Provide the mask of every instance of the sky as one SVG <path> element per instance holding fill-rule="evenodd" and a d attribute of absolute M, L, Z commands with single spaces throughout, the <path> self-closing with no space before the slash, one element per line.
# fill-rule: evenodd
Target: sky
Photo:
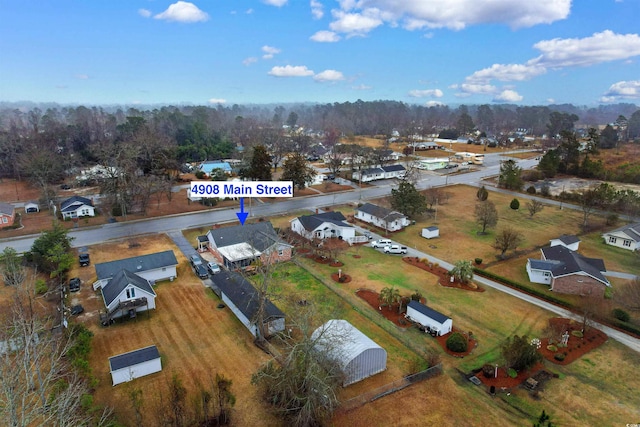
<path fill-rule="evenodd" d="M 99 105 L 166 104 L 215 105 L 393 100 L 420 105 L 499 104 L 542 105 L 568 103 L 583 106 L 622 102 L 640 104 L 640 0 L 263 0 L 109 0 L 0 0 L 0 101 L 24 101 Z"/>

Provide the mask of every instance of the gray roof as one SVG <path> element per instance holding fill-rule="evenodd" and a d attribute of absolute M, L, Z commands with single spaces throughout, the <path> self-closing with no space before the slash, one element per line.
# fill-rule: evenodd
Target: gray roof
<path fill-rule="evenodd" d="M 427 230 L 430 231 L 437 231 L 439 228 L 436 226 L 429 226 L 424 228 Z"/>
<path fill-rule="evenodd" d="M 367 213 L 377 218 L 383 219 L 387 221 L 393 221 L 402 218 L 406 218 L 406 216 L 396 211 L 393 211 L 384 207 L 378 206 L 370 203 L 366 203 L 356 209 L 362 212 Z"/>
<path fill-rule="evenodd" d="M 552 269 L 558 266 L 562 262 L 555 260 L 546 260 L 528 259 L 530 265 L 532 269 L 547 271 L 551 272 Z"/>
<path fill-rule="evenodd" d="M 14 214 L 15 210 L 14 206 L 10 203 L 0 202 L 0 214 L 8 215 L 11 216 Z"/>
<path fill-rule="evenodd" d="M 110 357 L 109 359 L 110 371 L 113 372 L 117 370 L 129 367 L 149 361 L 156 359 L 160 357 L 159 352 L 156 345 L 151 346 L 139 349 L 126 353 Z"/>
<path fill-rule="evenodd" d="M 331 319 L 319 327 L 313 332 L 311 337 L 314 342 L 314 348 L 328 351 L 333 358 L 337 359 L 337 361 L 343 369 L 354 359 L 367 350 L 374 349 L 381 349 L 386 355 L 386 350 L 346 320 L 338 319 Z"/>
<path fill-rule="evenodd" d="M 222 227 L 217 229 L 209 230 L 208 234 L 214 239 L 215 245 L 219 248 L 234 245 L 241 243 L 248 243 L 255 249 L 261 253 L 276 243 L 285 244 L 278 236 L 272 225 L 269 221 L 226 227 Z"/>
<path fill-rule="evenodd" d="M 377 168 L 370 168 L 364 169 L 361 171 L 361 175 L 384 174 L 384 170 L 381 168 L 375 167 Z"/>
<path fill-rule="evenodd" d="M 580 242 L 580 240 L 577 236 L 573 235 L 568 235 L 564 234 L 557 238 L 552 240 L 559 240 L 566 245 L 569 245 Z"/>
<path fill-rule="evenodd" d="M 241 275 L 235 272 L 223 271 L 212 276 L 211 279 L 215 285 L 221 290 L 245 316 L 248 319 L 253 322 L 259 307 L 259 294 L 250 282 Z M 265 306 L 265 322 L 277 318 L 285 318 L 284 313 L 274 305 L 271 301 L 267 300 Z"/>
<path fill-rule="evenodd" d="M 144 279 L 132 272 L 125 270 L 121 270 L 120 272 L 116 273 L 106 285 L 102 286 L 101 290 L 106 307 L 109 306 L 121 293 L 128 285 L 132 285 L 155 296 L 156 294 L 148 280 Z"/>
<path fill-rule="evenodd" d="M 541 249 L 544 259 L 548 261 L 558 261 L 558 263 L 550 270 L 554 278 L 556 277 L 580 273 L 585 273 L 592 277 L 609 286 L 609 282 L 602 273 L 606 270 L 603 259 L 587 258 L 561 245 L 555 246 L 544 247 Z"/>
<path fill-rule="evenodd" d="M 169 266 L 177 266 L 178 262 L 173 251 L 169 250 L 162 252 L 128 258 L 109 262 L 95 264 L 95 269 L 99 280 L 110 278 L 123 269 L 136 272 L 141 272 Z"/>
<path fill-rule="evenodd" d="M 411 300 L 408 305 L 408 306 L 422 314 L 436 321 L 441 324 L 445 322 L 450 319 L 449 317 L 414 300 Z"/>
<path fill-rule="evenodd" d="M 635 223 L 631 224 L 628 224 L 613 230 L 605 234 L 621 233 L 627 236 L 632 240 L 638 242 L 640 241 L 640 223 Z"/>
<path fill-rule="evenodd" d="M 338 226 L 345 227 L 354 227 L 346 222 L 345 223 L 346 219 L 342 213 L 337 211 L 331 211 L 318 214 L 307 215 L 298 217 L 298 219 L 303 226 L 307 231 L 312 231 L 324 223 L 328 222 Z"/>
<path fill-rule="evenodd" d="M 80 206 L 85 205 L 94 206 L 90 199 L 84 197 L 78 196 L 73 196 L 61 202 L 61 211 L 65 212 L 74 211 L 80 207 Z"/>
<path fill-rule="evenodd" d="M 394 164 L 396 165 L 383 166 L 382 168 L 384 171 L 385 172 L 404 171 L 407 169 L 402 165 L 398 164 Z"/>

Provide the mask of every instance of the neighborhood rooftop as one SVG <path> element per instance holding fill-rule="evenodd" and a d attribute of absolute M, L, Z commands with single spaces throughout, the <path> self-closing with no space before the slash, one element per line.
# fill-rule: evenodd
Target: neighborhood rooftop
<path fill-rule="evenodd" d="M 112 277 L 120 271 L 125 270 L 136 272 L 152 270 L 168 266 L 174 266 L 179 264 L 172 249 L 162 252 L 128 258 L 109 262 L 95 264 L 95 268 L 98 280 L 102 280 Z"/>
<path fill-rule="evenodd" d="M 209 234 L 213 239 L 218 248 L 240 244 L 249 243 L 256 251 L 263 252 L 280 240 L 270 221 L 264 221 L 255 223 L 228 227 L 222 227 L 217 229 L 209 230 Z"/>
<path fill-rule="evenodd" d="M 149 281 L 127 270 L 122 270 L 113 276 L 106 286 L 102 286 L 102 293 L 105 304 L 108 307 L 122 292 L 127 286 L 131 284 L 153 295 L 157 295 L 149 283 Z"/>
<path fill-rule="evenodd" d="M 75 210 L 77 206 L 85 205 L 94 206 L 91 200 L 87 198 L 79 196 L 72 196 L 61 203 L 61 211 Z"/>
<path fill-rule="evenodd" d="M 414 300 L 411 300 L 408 305 L 408 306 L 422 314 L 442 324 L 449 319 L 449 317 Z"/>
<path fill-rule="evenodd" d="M 346 219 L 342 213 L 333 211 L 323 213 L 308 215 L 298 217 L 298 219 L 305 229 L 309 231 L 315 230 L 319 226 L 324 223 L 328 222 L 342 227 L 354 227 L 346 222 L 345 223 Z"/>
<path fill-rule="evenodd" d="M 611 231 L 607 234 L 622 234 L 627 236 L 631 239 L 635 241 L 640 241 L 640 222 L 636 223 L 628 224 Z"/>
<path fill-rule="evenodd" d="M 11 216 L 14 213 L 15 209 L 13 205 L 9 203 L 1 202 L 0 203 L 0 214 L 3 214 Z"/>
<path fill-rule="evenodd" d="M 226 271 L 221 271 L 219 274 L 213 275 L 211 279 L 215 285 L 225 294 L 242 313 L 248 319 L 253 321 L 259 308 L 259 300 L 260 296 L 251 283 L 238 273 Z M 285 314 L 270 301 L 266 299 L 265 308 L 265 321 L 277 318 L 284 318 Z"/>
<path fill-rule="evenodd" d="M 587 258 L 561 245 L 555 246 L 543 247 L 541 250 L 546 261 L 558 261 L 551 270 L 554 277 L 562 276 L 576 273 L 583 272 L 589 275 L 610 287 L 609 281 L 605 278 L 602 272 L 606 270 L 603 259 Z"/>
<path fill-rule="evenodd" d="M 580 240 L 577 236 L 573 235 L 568 235 L 564 234 L 557 238 L 557 239 L 566 245 L 570 245 L 575 243 L 580 242 Z"/>
<path fill-rule="evenodd" d="M 156 346 L 154 345 L 147 347 L 118 355 L 110 357 L 109 360 L 110 369 L 112 372 L 121 369 L 137 365 L 160 357 L 159 352 Z"/>
<path fill-rule="evenodd" d="M 390 222 L 395 220 L 406 216 L 396 211 L 393 211 L 384 207 L 378 206 L 370 203 L 366 203 L 358 208 L 358 210 L 366 213 L 376 217 Z"/>

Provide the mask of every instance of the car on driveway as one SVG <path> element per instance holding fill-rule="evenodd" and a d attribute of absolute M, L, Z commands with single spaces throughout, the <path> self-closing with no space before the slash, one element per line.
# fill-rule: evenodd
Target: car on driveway
<path fill-rule="evenodd" d="M 78 304 L 71 307 L 70 314 L 74 316 L 76 316 L 84 312 L 84 309 L 82 305 Z"/>
<path fill-rule="evenodd" d="M 396 254 L 406 254 L 407 252 L 407 248 L 406 246 L 394 245 L 389 245 L 384 247 L 383 251 L 385 252 L 383 253 Z"/>
<path fill-rule="evenodd" d="M 195 269 L 196 264 L 197 265 L 203 264 L 202 258 L 197 254 L 194 254 L 190 255 L 190 262 Z"/>
<path fill-rule="evenodd" d="M 80 278 L 76 277 L 69 280 L 68 287 L 70 292 L 75 292 L 79 291 L 81 286 L 81 282 Z"/>
<path fill-rule="evenodd" d="M 214 262 L 208 262 L 207 264 L 207 268 L 210 274 L 217 274 L 221 272 L 220 266 Z"/>
<path fill-rule="evenodd" d="M 209 278 L 209 274 L 205 265 L 201 263 L 194 266 L 194 270 L 197 276 L 201 279 L 205 279 Z"/>
<path fill-rule="evenodd" d="M 376 240 L 372 242 L 371 243 L 371 247 L 374 248 L 383 248 L 387 246 L 392 245 L 393 242 L 391 240 L 387 239 L 379 239 L 381 240 Z"/>
<path fill-rule="evenodd" d="M 80 253 L 78 259 L 79 257 L 79 263 L 81 267 L 90 265 L 90 257 L 88 253 Z"/>

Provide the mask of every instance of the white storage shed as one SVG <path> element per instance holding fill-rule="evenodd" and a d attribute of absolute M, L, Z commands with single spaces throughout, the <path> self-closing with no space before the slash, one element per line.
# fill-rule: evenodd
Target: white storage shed
<path fill-rule="evenodd" d="M 159 372 L 162 370 L 160 355 L 156 346 L 154 345 L 110 357 L 109 360 L 110 371 L 112 378 L 113 386 L 125 382 L 144 376 Z"/>
<path fill-rule="evenodd" d="M 423 228 L 422 231 L 421 236 L 428 239 L 439 237 L 439 228 L 435 226 L 428 226 L 430 227 Z"/>
<path fill-rule="evenodd" d="M 343 386 L 347 386 L 386 370 L 387 352 L 380 346 L 345 320 L 332 319 L 316 329 L 312 335 L 316 350 L 328 352 L 330 357 L 338 362 L 344 375 Z"/>
<path fill-rule="evenodd" d="M 419 324 L 426 328 L 428 332 L 435 332 L 439 337 L 452 331 L 452 319 L 416 301 L 413 300 L 409 302 L 407 307 L 406 318 Z"/>

